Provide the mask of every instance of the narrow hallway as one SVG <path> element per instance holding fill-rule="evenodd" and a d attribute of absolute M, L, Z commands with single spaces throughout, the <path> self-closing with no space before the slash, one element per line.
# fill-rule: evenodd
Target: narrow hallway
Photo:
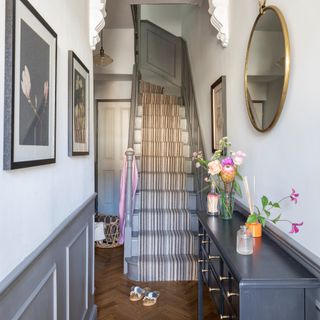
<path fill-rule="evenodd" d="M 96 248 L 95 257 L 95 301 L 98 307 L 98 320 L 133 320 L 137 319 L 150 320 L 155 320 L 159 319 L 164 320 L 192 320 L 197 319 L 197 281 L 175 282 L 157 282 L 139 283 L 130 281 L 122 274 L 123 266 L 123 247 L 119 247 L 112 249 L 102 249 Z M 159 290 L 161 294 L 155 306 L 149 307 L 142 306 L 142 302 L 131 302 L 129 299 L 129 293 L 131 285 L 138 285 L 142 287 L 149 287 L 154 290 Z M 218 316 L 215 311 L 209 297 L 207 290 L 205 288 L 204 301 L 204 319 L 217 320 Z"/>

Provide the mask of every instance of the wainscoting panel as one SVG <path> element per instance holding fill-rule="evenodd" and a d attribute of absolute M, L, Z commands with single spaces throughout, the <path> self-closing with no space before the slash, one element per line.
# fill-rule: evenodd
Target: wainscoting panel
<path fill-rule="evenodd" d="M 12 272 L 0 284 L 0 320 L 65 320 L 96 320 L 96 307 L 94 303 L 94 225 L 94 205 L 95 195 L 93 195 L 79 208 L 68 217 L 53 233 L 47 240 L 43 243 Z"/>
<path fill-rule="evenodd" d="M 67 315 L 66 319 L 84 319 L 88 306 L 88 224 L 72 241 L 66 250 L 66 257 L 67 281 L 66 285 L 67 307 Z"/>

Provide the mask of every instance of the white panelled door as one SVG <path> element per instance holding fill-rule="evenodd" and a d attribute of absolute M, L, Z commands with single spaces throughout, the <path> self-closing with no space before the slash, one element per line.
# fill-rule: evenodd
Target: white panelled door
<path fill-rule="evenodd" d="M 124 154 L 127 148 L 129 124 L 130 102 L 115 101 L 113 102 L 98 102 L 98 173 L 98 212 L 103 214 L 114 215 L 118 215 L 120 188 L 120 180 Z"/>

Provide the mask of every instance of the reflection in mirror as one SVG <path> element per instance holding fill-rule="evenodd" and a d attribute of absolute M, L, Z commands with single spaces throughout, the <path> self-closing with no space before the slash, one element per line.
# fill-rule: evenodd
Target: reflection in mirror
<path fill-rule="evenodd" d="M 246 69 L 246 76 L 245 80 L 246 84 L 246 95 L 248 112 L 252 123 L 257 130 L 261 131 L 265 131 L 273 127 L 280 115 L 286 94 L 289 69 L 289 50 L 288 35 L 285 23 L 281 13 L 277 8 L 272 6 L 264 8 L 263 14 L 259 15 L 252 30 L 247 52 Z"/>

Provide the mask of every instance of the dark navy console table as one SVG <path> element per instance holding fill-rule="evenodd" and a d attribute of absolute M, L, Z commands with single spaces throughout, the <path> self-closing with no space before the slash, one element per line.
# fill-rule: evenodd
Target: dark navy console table
<path fill-rule="evenodd" d="M 207 216 L 206 212 L 198 212 L 199 224 L 199 253 L 198 310 L 198 320 L 203 319 L 202 305 L 203 301 L 203 284 L 205 283 L 222 319 L 259 320 L 306 320 L 306 290 L 320 287 L 320 280 L 311 273 L 266 235 L 261 238 L 254 239 L 254 254 L 247 256 L 241 255 L 236 252 L 236 232 L 245 221 L 244 217 L 236 211 L 232 220 L 226 222 L 218 217 Z"/>

